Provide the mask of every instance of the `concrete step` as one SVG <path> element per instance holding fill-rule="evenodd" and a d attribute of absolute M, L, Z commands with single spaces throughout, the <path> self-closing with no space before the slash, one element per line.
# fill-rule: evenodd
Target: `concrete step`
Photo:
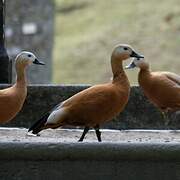
<path fill-rule="evenodd" d="M 44 130 L 39 137 L 33 137 L 27 136 L 27 129 L 23 128 L 0 128 L 0 179 L 34 179 L 32 180 L 48 179 L 85 180 L 117 179 L 126 180 L 179 180 L 180 178 L 180 131 L 156 130 L 127 130 L 123 131 L 113 130 L 102 130 L 102 143 L 97 142 L 94 131 L 90 131 L 84 142 L 78 143 L 77 141 L 83 130 L 72 129 L 72 130 L 61 129 L 53 130 Z"/>

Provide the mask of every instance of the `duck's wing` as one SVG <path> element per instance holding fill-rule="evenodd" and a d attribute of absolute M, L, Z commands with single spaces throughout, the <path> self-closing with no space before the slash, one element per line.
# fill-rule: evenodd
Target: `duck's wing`
<path fill-rule="evenodd" d="M 179 85 L 180 85 L 180 76 L 174 73 L 168 72 L 162 72 L 162 74 L 163 74 L 170 80 Z"/>

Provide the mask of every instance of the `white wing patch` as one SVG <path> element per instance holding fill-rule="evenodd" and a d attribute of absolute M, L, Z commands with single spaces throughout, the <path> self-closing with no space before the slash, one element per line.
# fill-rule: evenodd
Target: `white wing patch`
<path fill-rule="evenodd" d="M 64 114 L 65 112 L 65 108 L 61 108 L 59 109 L 55 109 L 49 116 L 47 120 L 46 124 L 54 124 L 58 123 L 58 122 Z"/>

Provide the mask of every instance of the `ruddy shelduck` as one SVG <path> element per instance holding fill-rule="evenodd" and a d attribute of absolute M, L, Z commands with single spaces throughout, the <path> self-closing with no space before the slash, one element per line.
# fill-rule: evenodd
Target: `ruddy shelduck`
<path fill-rule="evenodd" d="M 14 85 L 8 88 L 0 90 L 0 123 L 5 123 L 13 119 L 18 113 L 21 109 L 24 103 L 27 93 L 27 82 L 25 73 L 27 66 L 33 63 L 35 64 L 44 65 L 44 63 L 39 61 L 33 53 L 25 51 L 19 53 L 15 59 L 15 65 L 17 76 L 16 81 Z"/>
<path fill-rule="evenodd" d="M 165 72 L 161 71 L 157 72 L 151 72 L 149 63 L 144 59 L 142 59 L 134 58 L 134 59 L 126 68 L 131 69 L 129 68 L 139 67 L 140 69 L 138 76 L 138 82 L 144 93 L 154 105 L 158 108 L 164 113 L 171 111 L 172 112 L 180 110 L 180 76 L 174 73 L 170 72 Z"/>
<path fill-rule="evenodd" d="M 34 134 L 38 134 L 41 130 L 49 128 L 57 128 L 66 125 L 81 126 L 85 127 L 83 133 L 79 140 L 79 141 L 83 141 L 86 134 L 90 128 L 94 128 L 95 130 L 98 141 L 101 141 L 101 133 L 99 129 L 101 124 L 112 119 L 116 115 L 122 111 L 128 101 L 130 87 L 128 79 L 123 69 L 122 61 L 132 57 L 142 58 L 143 56 L 138 54 L 128 45 L 119 45 L 113 49 L 111 60 L 111 64 L 113 75 L 112 82 L 106 84 L 96 85 L 82 91 L 74 95 L 68 99 L 58 105 L 51 111 L 46 114 L 30 128 L 29 131 Z"/>

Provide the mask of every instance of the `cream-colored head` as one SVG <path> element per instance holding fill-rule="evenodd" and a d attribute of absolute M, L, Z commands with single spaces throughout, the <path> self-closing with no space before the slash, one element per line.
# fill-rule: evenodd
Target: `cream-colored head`
<path fill-rule="evenodd" d="M 139 67 L 141 69 L 149 69 L 149 64 L 144 58 L 142 59 L 134 58 L 128 66 L 126 66 L 126 69 L 131 69 L 135 67 Z"/>
<path fill-rule="evenodd" d="M 130 45 L 124 44 L 120 44 L 116 46 L 113 51 L 112 56 L 119 59 L 124 60 L 125 60 L 132 57 L 140 58 L 144 58 L 145 57 L 141 55 L 135 52 L 135 51 Z"/>
<path fill-rule="evenodd" d="M 15 59 L 16 63 L 16 65 L 20 65 L 26 67 L 27 65 L 31 65 L 32 63 L 40 65 L 44 65 L 44 63 L 39 61 L 33 53 L 27 51 L 23 51 L 17 55 Z"/>

